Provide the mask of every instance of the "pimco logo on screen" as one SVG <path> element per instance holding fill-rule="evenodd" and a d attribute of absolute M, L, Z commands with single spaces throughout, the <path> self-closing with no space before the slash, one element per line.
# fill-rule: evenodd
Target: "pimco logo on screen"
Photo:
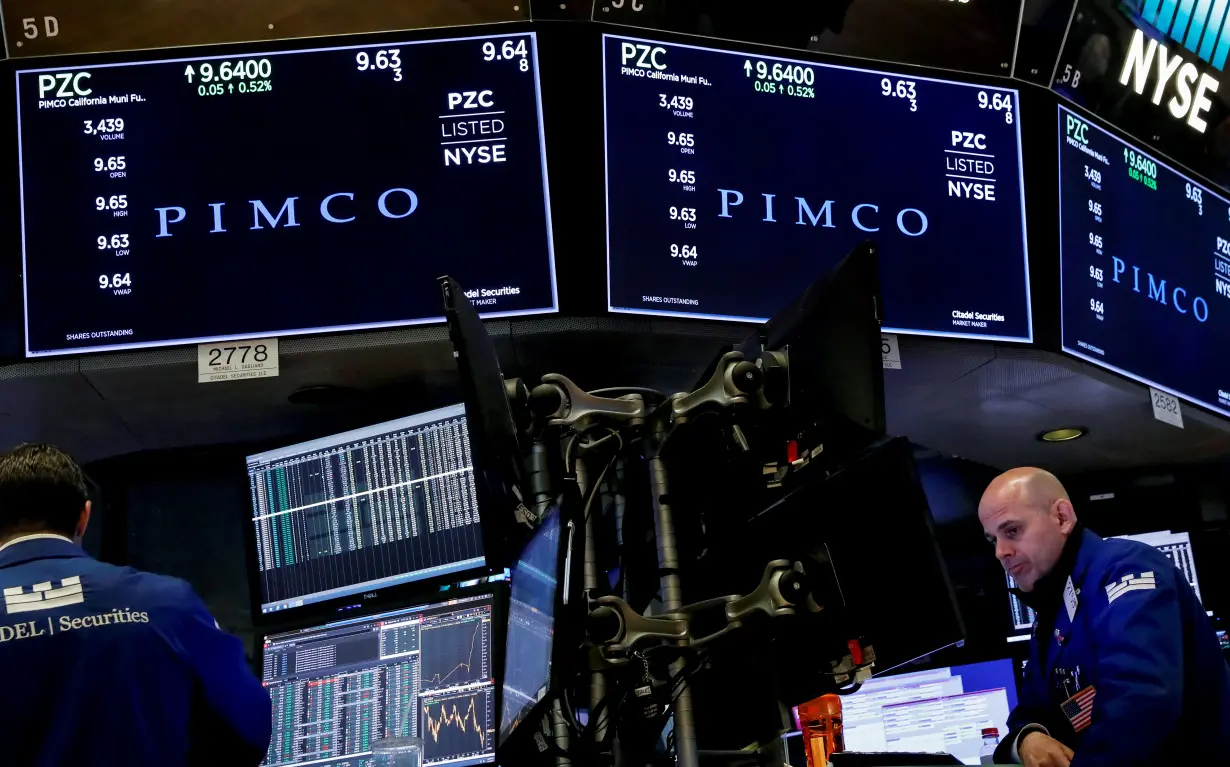
<path fill-rule="evenodd" d="M 1196 57 L 1219 71 L 1224 69 L 1230 49 L 1230 0 L 1137 0 L 1140 4 L 1140 23 L 1150 27 L 1150 35 L 1136 28 L 1120 74 L 1120 84 L 1131 87 L 1138 95 L 1149 95 L 1153 104 L 1162 106 L 1164 95 L 1172 94 L 1165 106 L 1171 115 L 1202 134 L 1207 128 L 1206 115 L 1212 104 L 1209 94 L 1217 92 L 1220 80 L 1192 62 Z M 1174 41 L 1170 47 L 1162 41 Z"/>

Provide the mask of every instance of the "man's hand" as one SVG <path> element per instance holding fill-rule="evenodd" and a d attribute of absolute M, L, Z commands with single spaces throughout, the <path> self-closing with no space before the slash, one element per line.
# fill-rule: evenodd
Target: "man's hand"
<path fill-rule="evenodd" d="M 1025 767 L 1068 767 L 1074 755 L 1072 750 L 1057 740 L 1044 733 L 1038 731 L 1034 731 L 1026 734 L 1018 745 L 1018 752 Z"/>

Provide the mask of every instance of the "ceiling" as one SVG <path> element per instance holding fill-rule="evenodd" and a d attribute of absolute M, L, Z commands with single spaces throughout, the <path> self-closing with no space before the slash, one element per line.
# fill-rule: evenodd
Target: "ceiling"
<path fill-rule="evenodd" d="M 209 445 L 293 441 L 438 406 L 458 399 L 451 350 L 444 327 L 426 327 L 358 334 L 282 339 L 279 377 L 223 383 L 197 384 L 195 347 L 25 362 L 0 368 L 0 446 L 37 440 L 59 444 L 85 462 L 141 451 Z M 1063 474 L 1129 467 L 1215 461 L 1230 457 L 1230 422 L 1185 406 L 1183 430 L 1153 420 L 1147 389 L 1074 360 L 1022 347 L 906 336 L 900 338 L 902 369 L 884 371 L 889 429 L 931 449 L 998 467 L 1033 463 Z M 747 334 L 745 326 L 634 318 L 554 318 L 488 323 L 507 375 L 539 376 L 547 372 L 564 373 L 585 388 L 625 385 L 647 386 L 669 392 L 690 389 L 721 346 L 739 341 Z M 1045 444 L 1035 439 L 1038 432 L 1064 425 L 1087 426 L 1089 435 L 1069 443 Z M 287 397 L 298 389 L 323 385 L 343 387 L 309 404 L 292 404 Z"/>

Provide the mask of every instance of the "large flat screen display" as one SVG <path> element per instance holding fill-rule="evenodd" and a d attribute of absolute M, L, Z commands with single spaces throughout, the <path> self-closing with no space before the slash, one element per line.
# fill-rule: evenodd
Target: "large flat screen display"
<path fill-rule="evenodd" d="M 17 70 L 27 354 L 31 356 L 275 335 L 397 326 L 443 319 L 436 277 L 446 272 L 457 278 L 488 317 L 555 311 L 556 300 L 535 35 L 511 32 L 501 35 Z"/>
<path fill-rule="evenodd" d="M 609 306 L 611 311 L 758 322 L 773 316 L 856 245 L 871 239 L 879 245 L 885 326 L 897 332 L 1018 341 L 1032 341 L 1021 159 L 1019 98 L 1012 89 L 633 38 L 605 35 L 604 40 Z"/>
<path fill-rule="evenodd" d="M 983 728 L 995 727 L 1002 737 L 1007 736 L 1007 716 L 1017 702 L 1016 680 L 1011 658 L 993 661 L 880 677 L 863 684 L 859 691 L 843 699 L 843 720 L 846 749 L 855 752 L 949 752 L 965 764 L 979 764 Z"/>
<path fill-rule="evenodd" d="M 1230 417 L 1230 359 L 1222 352 L 1230 343 L 1230 200 L 1136 145 L 1118 138 L 1078 113 L 1058 107 L 1058 124 L 1060 167 L 1062 339 L 1063 351 Z"/>
<path fill-rule="evenodd" d="M 506 667 L 499 727 L 499 744 L 503 745 L 527 715 L 547 694 L 551 684 L 554 647 L 555 605 L 560 569 L 560 513 L 553 510 L 528 543 L 513 568 L 508 629 L 505 652 Z"/>
<path fill-rule="evenodd" d="M 1230 85 L 1227 81 L 1226 63 L 1230 52 L 1230 4 L 1222 0 L 1079 0 L 1074 10 L 1050 87 L 1075 104 L 1155 148 L 1222 187 L 1230 186 L 1230 143 L 1225 140 L 1230 127 Z"/>
<path fill-rule="evenodd" d="M 495 673 L 493 669 L 493 594 L 427 604 L 263 637 L 263 682 L 272 700 L 272 737 L 262 766 L 373 767 L 373 750 L 387 737 L 420 737 L 424 743 L 423 765 L 465 766 L 494 763 Z"/>
<path fill-rule="evenodd" d="M 426 579 L 438 578 L 485 566 L 485 560 L 466 416 L 462 405 L 456 405 L 247 457 L 261 613 L 277 612 Z"/>

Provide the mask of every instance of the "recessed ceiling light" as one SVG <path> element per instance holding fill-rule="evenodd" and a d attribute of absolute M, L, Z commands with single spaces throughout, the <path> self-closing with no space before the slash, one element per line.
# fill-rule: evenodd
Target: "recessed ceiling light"
<path fill-rule="evenodd" d="M 1042 441 L 1051 443 L 1072 441 L 1086 435 L 1088 430 L 1083 427 L 1063 427 L 1040 433 L 1037 438 Z"/>

